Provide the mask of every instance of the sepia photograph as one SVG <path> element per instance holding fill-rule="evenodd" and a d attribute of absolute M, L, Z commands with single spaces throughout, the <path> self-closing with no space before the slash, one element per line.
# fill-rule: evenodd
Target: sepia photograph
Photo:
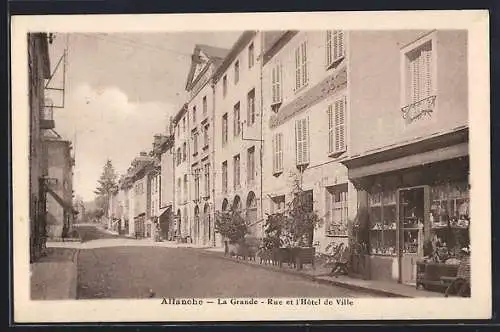
<path fill-rule="evenodd" d="M 392 27 L 340 24 L 354 19 L 336 12 L 339 21 L 328 21 L 328 13 L 303 26 L 284 17 L 282 26 L 269 14 L 253 23 L 210 28 L 179 23 L 170 29 L 161 25 L 170 15 L 173 22 L 183 22 L 173 14 L 151 17 L 159 29 L 131 29 L 123 18 L 111 29 L 100 20 L 77 16 L 77 28 L 69 29 L 72 18 L 56 19 L 51 27 L 48 19 L 13 21 L 13 52 L 17 52 L 18 85 L 12 85 L 22 101 L 13 108 L 13 128 L 14 174 L 14 273 L 23 276 L 22 310 L 43 306 L 113 308 L 76 312 L 76 321 L 91 320 L 90 312 L 100 321 L 127 321 L 151 305 L 165 320 L 215 320 L 282 319 L 302 319 L 313 310 L 316 319 L 358 319 L 372 309 L 380 319 L 397 315 L 399 305 L 431 319 L 433 310 L 446 310 L 442 317 L 487 317 L 491 309 L 489 209 L 489 181 L 475 178 L 488 175 L 489 168 L 477 169 L 477 164 L 489 159 L 489 151 L 471 147 L 489 136 L 488 76 L 471 88 L 471 72 L 488 74 L 487 14 L 477 11 L 461 16 L 466 23 L 480 17 L 484 49 L 470 47 L 478 43 L 468 26 L 446 26 L 454 15 L 443 16 L 442 24 L 407 24 L 395 13 Z M 396 307 L 392 313 L 373 308 L 375 301 Z M 190 310 L 190 318 L 173 317 L 173 311 Z M 476 312 L 467 312 L 472 300 L 481 300 Z M 191 22 L 205 18 L 211 15 L 192 15 Z M 51 321 L 51 317 L 38 315 L 38 320 Z M 428 14 L 433 23 L 439 17 Z M 23 137 L 15 146 L 14 137 Z"/>

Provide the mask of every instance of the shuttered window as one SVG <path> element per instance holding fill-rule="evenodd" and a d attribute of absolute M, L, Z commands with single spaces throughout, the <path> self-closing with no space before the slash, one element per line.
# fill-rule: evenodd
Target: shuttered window
<path fill-rule="evenodd" d="M 429 41 L 407 54 L 408 59 L 407 78 L 407 89 L 409 97 L 409 104 L 415 103 L 424 99 L 432 95 L 433 82 L 432 81 L 432 42 Z"/>
<path fill-rule="evenodd" d="M 250 183 L 254 181 L 255 179 L 255 147 L 252 147 L 247 150 L 247 181 Z"/>
<path fill-rule="evenodd" d="M 227 161 L 224 161 L 222 164 L 222 189 L 223 193 L 227 193 L 228 183 L 228 174 Z"/>
<path fill-rule="evenodd" d="M 234 105 L 233 113 L 233 117 L 234 123 L 233 122 L 234 135 L 235 137 L 239 136 L 240 132 L 240 102 L 239 102 Z"/>
<path fill-rule="evenodd" d="M 296 121 L 296 165 L 303 165 L 309 163 L 309 133 L 308 118 L 304 118 Z"/>
<path fill-rule="evenodd" d="M 346 105 L 346 97 L 342 97 L 336 100 L 332 105 L 329 105 L 327 113 L 328 113 L 329 137 L 329 153 L 334 153 L 341 152 L 345 151 L 346 147 Z"/>
<path fill-rule="evenodd" d="M 282 133 L 278 133 L 274 135 L 273 140 L 273 173 L 278 173 L 282 171 L 283 167 L 283 135 Z"/>
<path fill-rule="evenodd" d="M 282 76 L 282 68 L 280 63 L 277 63 L 272 69 L 272 80 L 271 84 L 272 88 L 272 104 L 276 104 L 281 102 L 282 100 L 281 86 Z"/>
<path fill-rule="evenodd" d="M 240 156 L 239 154 L 233 157 L 233 168 L 234 166 L 233 173 L 234 189 L 236 189 L 240 187 Z"/>
<path fill-rule="evenodd" d="M 247 95 L 247 124 L 248 126 L 252 126 L 255 122 L 256 117 L 255 116 L 255 89 L 252 89 Z"/>
<path fill-rule="evenodd" d="M 295 51 L 295 56 L 296 80 L 295 89 L 297 90 L 301 88 L 307 84 L 308 80 L 308 60 L 307 41 L 303 41 Z"/>
<path fill-rule="evenodd" d="M 331 31 L 326 31 L 326 66 L 329 67 L 336 62 L 345 56 L 345 49 L 344 32 L 339 30 L 335 30 Z"/>

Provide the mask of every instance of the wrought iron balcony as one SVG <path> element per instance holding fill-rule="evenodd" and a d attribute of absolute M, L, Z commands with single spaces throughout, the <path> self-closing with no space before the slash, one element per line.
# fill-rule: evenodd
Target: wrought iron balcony
<path fill-rule="evenodd" d="M 431 117 L 433 111 L 434 111 L 436 103 L 436 94 L 425 98 L 413 103 L 406 106 L 401 109 L 403 118 L 409 123 L 413 122 L 422 118 L 427 117 L 425 116 Z"/>

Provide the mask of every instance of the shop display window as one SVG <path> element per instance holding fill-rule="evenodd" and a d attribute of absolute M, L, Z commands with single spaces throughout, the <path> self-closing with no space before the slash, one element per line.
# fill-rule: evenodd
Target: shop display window
<path fill-rule="evenodd" d="M 400 225 L 402 234 L 401 237 L 402 242 L 401 245 L 401 253 L 418 253 L 419 245 L 421 241 L 419 237 L 422 233 L 424 225 L 424 219 L 425 195 L 424 188 L 411 188 L 413 189 L 403 190 L 400 193 Z"/>
<path fill-rule="evenodd" d="M 383 255 L 394 256 L 397 254 L 396 245 L 397 216 L 396 215 L 396 191 L 385 191 L 381 192 L 373 192 L 369 197 L 370 234 L 370 248 L 372 254 L 377 255 Z"/>
<path fill-rule="evenodd" d="M 469 210 L 469 186 L 467 182 L 463 182 L 447 183 L 433 186 L 431 190 L 431 197 L 430 220 L 431 232 L 432 256 L 434 260 L 441 261 L 458 256 L 461 248 L 468 246 L 469 240 L 469 225 L 470 221 Z"/>

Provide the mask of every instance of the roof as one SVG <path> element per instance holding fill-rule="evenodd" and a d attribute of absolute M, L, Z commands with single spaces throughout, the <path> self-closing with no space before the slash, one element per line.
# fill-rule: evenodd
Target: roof
<path fill-rule="evenodd" d="M 229 49 L 217 47 L 202 44 L 199 44 L 195 45 L 195 49 L 197 48 L 199 49 L 206 55 L 210 58 L 217 58 L 224 59 L 227 55 L 229 53 Z"/>
<path fill-rule="evenodd" d="M 244 31 L 235 43 L 222 63 L 216 70 L 214 77 L 214 81 L 218 81 L 222 75 L 232 62 L 246 45 L 247 45 L 257 33 L 254 29 L 249 31 Z"/>
<path fill-rule="evenodd" d="M 196 44 L 193 51 L 190 69 L 187 77 L 186 84 L 186 90 L 189 90 L 189 87 L 193 80 L 196 66 L 199 62 L 200 56 L 200 52 L 204 54 L 209 60 L 206 65 L 204 71 L 212 64 L 214 65 L 215 69 L 220 66 L 225 58 L 229 52 L 229 50 L 224 48 L 217 47 L 201 44 Z"/>

